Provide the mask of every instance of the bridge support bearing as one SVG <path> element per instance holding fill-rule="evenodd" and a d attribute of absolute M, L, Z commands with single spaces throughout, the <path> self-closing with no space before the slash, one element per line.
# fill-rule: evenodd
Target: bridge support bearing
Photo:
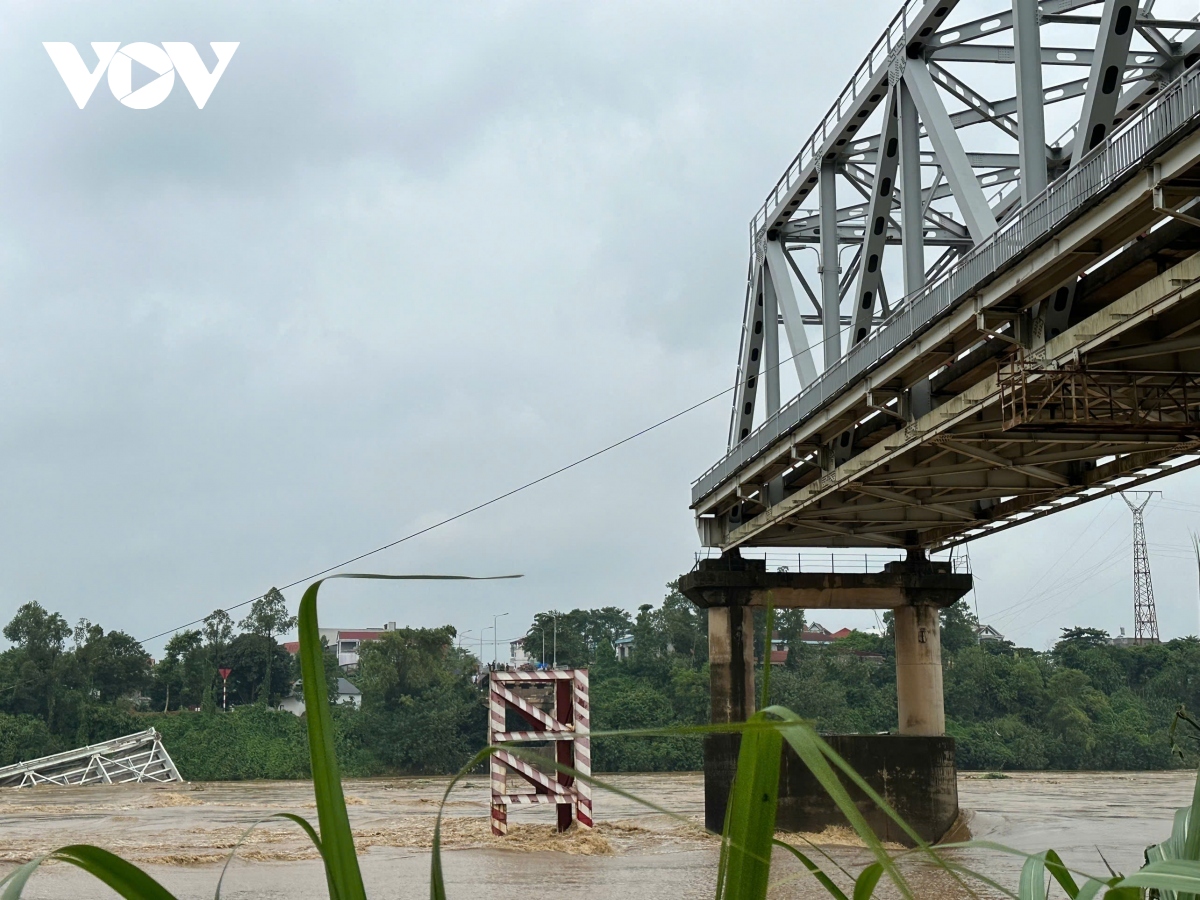
<path fill-rule="evenodd" d="M 755 711 L 753 609 L 773 604 L 776 608 L 886 608 L 895 614 L 899 735 L 836 735 L 826 739 L 926 840 L 939 840 L 958 817 L 954 740 L 944 735 L 945 723 L 940 644 L 940 608 L 953 604 L 971 589 L 971 575 L 953 573 L 948 566 L 919 558 L 888 564 L 882 573 L 767 572 L 762 560 L 743 560 L 735 552 L 717 560 L 705 560 L 678 582 L 680 591 L 709 614 L 711 722 L 719 724 L 745 721 Z M 779 826 L 788 830 L 819 831 L 829 825 L 846 823 L 802 763 L 785 748 L 779 795 Z M 741 740 L 734 733 L 705 736 L 705 825 L 711 830 L 721 832 Z M 881 838 L 906 842 L 864 796 L 855 799 Z"/>

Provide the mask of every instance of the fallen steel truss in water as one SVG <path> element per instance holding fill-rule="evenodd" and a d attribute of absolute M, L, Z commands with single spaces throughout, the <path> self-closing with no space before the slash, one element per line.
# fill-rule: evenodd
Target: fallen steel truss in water
<path fill-rule="evenodd" d="M 155 782 L 175 782 L 183 780 L 162 743 L 160 734 L 152 728 L 145 731 L 84 747 L 0 768 L 0 787 L 24 787 L 42 784 L 73 785 Z"/>

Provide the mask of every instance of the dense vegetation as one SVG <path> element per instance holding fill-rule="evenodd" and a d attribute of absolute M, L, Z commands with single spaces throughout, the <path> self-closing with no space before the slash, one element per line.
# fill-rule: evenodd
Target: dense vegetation
<path fill-rule="evenodd" d="M 75 627 L 33 602 L 22 606 L 2 632 L 12 646 L 0 653 L 0 766 L 153 726 L 159 729 L 182 774 L 193 780 L 304 777 L 310 772 L 304 719 L 272 709 L 299 678 L 295 661 L 275 639 L 294 624 L 276 591 L 259 602 L 239 624 L 218 610 L 198 630 L 176 633 L 155 664 L 132 636 L 83 621 Z M 1114 647 L 1098 629 L 1069 628 L 1049 653 L 976 640 L 974 615 L 961 603 L 942 616 L 947 728 L 957 739 L 960 768 L 1148 769 L 1175 766 L 1167 730 L 1176 708 L 1200 709 L 1200 639 L 1186 638 L 1155 646 Z M 397 630 L 364 645 L 358 671 L 349 676 L 363 693 L 362 709 L 336 708 L 333 722 L 343 771 L 350 775 L 451 772 L 461 766 L 486 740 L 486 716 L 474 656 L 456 647 L 453 627 Z M 534 658 L 557 655 L 558 664 L 591 669 L 593 728 L 617 730 L 700 724 L 709 718 L 706 615 L 673 590 L 658 607 L 643 605 L 635 615 L 614 607 L 537 615 L 523 643 Z M 891 637 L 856 633 L 827 647 L 803 643 L 804 614 L 788 610 L 777 615 L 776 630 L 789 649 L 787 663 L 772 670 L 772 701 L 789 707 L 829 732 L 894 730 L 896 721 L 894 656 Z M 653 771 L 695 769 L 703 764 L 699 737 L 597 738 L 593 753 L 597 771 Z M 220 667 L 228 667 L 229 712 L 221 712 Z M 628 634 L 633 638 L 630 658 L 618 660 L 613 647 Z M 339 672 L 329 653 L 325 676 L 330 685 Z"/>

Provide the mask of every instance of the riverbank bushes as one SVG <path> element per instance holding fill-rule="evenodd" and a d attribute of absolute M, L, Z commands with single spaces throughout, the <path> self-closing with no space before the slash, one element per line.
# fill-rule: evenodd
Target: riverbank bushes
<path fill-rule="evenodd" d="M 295 662 L 270 636 L 237 634 L 215 614 L 201 631 L 182 633 L 169 641 L 165 658 L 153 664 L 132 638 L 83 621 L 73 630 L 56 614 L 26 603 L 3 631 L 12 646 L 0 653 L 0 766 L 155 726 L 185 778 L 198 781 L 308 777 L 305 719 L 269 708 L 257 685 L 266 682 L 266 659 L 270 659 L 271 699 L 286 694 L 298 677 Z M 947 730 L 955 739 L 961 769 L 1159 769 L 1200 763 L 1193 747 L 1173 756 L 1168 728 L 1177 707 L 1200 710 L 1200 640 L 1188 637 L 1152 646 L 1116 646 L 1097 629 L 1068 628 L 1050 651 L 1038 652 L 1002 641 L 977 641 L 975 616 L 961 603 L 944 612 L 942 633 Z M 362 692 L 362 708 L 334 708 L 335 739 L 344 774 L 352 776 L 450 773 L 458 770 L 486 741 L 486 696 L 472 655 L 455 646 L 455 631 L 444 629 L 396 629 L 363 646 L 359 670 L 349 675 Z M 709 713 L 706 615 L 672 590 L 660 606 L 643 605 L 635 615 L 613 607 L 538 615 L 524 643 L 528 652 L 541 656 L 543 626 L 558 629 L 558 663 L 591 669 L 592 728 L 597 731 L 674 728 L 705 724 Z M 895 663 L 892 637 L 860 633 L 823 645 L 812 644 L 802 612 L 782 610 L 776 618 L 776 649 L 787 647 L 786 660 L 772 668 L 771 701 L 795 710 L 825 732 L 887 732 L 896 728 Z M 702 737 L 598 737 L 593 740 L 593 766 L 596 772 L 696 770 L 703 765 Z M 233 667 L 230 711 L 220 712 L 219 658 Z M 338 677 L 337 664 L 329 653 L 326 680 Z M 761 649 L 766 638 L 760 620 L 755 645 Z"/>

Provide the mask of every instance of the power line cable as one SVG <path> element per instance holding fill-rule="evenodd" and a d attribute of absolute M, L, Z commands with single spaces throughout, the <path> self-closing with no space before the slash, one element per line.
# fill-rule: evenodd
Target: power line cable
<path fill-rule="evenodd" d="M 1078 556 L 1063 570 L 1059 570 L 1057 577 L 1040 591 L 1038 589 L 1042 582 L 1056 571 L 1055 564 L 1051 563 L 1037 580 L 1029 587 L 1021 598 L 1006 606 L 993 611 L 989 614 L 992 619 L 1006 619 L 1019 609 L 1036 602 L 1048 593 L 1052 592 L 1063 580 L 1070 577 L 1073 571 L 1083 560 L 1083 556 Z M 1063 553 L 1059 554 L 1058 559 L 1067 558 L 1078 543 L 1099 520 L 1106 510 L 1106 504 L 1101 504 L 1083 530 Z M 1093 543 L 1099 543 L 1116 524 L 1119 520 L 1115 519 L 1103 533 Z"/>
<path fill-rule="evenodd" d="M 394 547 L 472 514 L 535 486 L 635 440 L 692 412 L 735 390 L 750 379 L 746 378 L 630 435 L 550 472 L 474 506 L 395 540 L 282 586 L 279 590 L 287 590 Z M 203 622 L 207 616 L 166 630 L 138 641 L 143 644 Z M 253 603 L 265 595 L 259 595 L 226 608 L 222 611 L 227 612 Z M 779 368 L 800 354 L 795 354 L 777 363 L 773 368 Z M 754 378 L 762 377 L 759 372 Z"/>

